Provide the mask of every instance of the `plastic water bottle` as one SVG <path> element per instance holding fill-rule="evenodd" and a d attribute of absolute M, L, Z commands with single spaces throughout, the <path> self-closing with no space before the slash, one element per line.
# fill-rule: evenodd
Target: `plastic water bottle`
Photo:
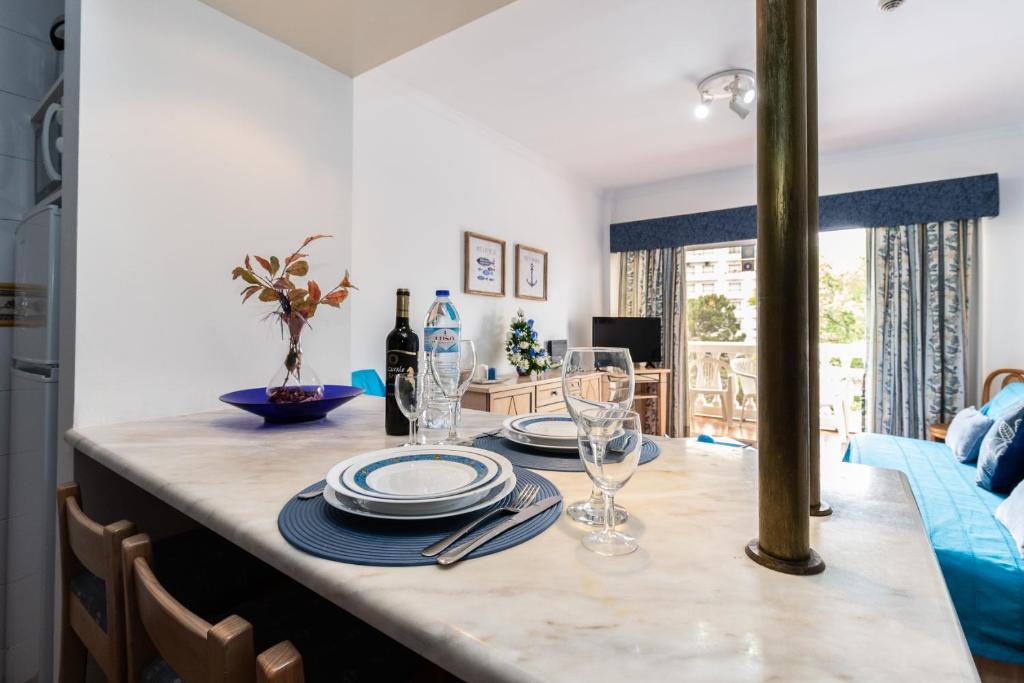
<path fill-rule="evenodd" d="M 446 290 L 436 290 L 436 297 L 425 318 L 423 335 L 425 362 L 429 365 L 433 349 L 438 347 L 437 367 L 439 374 L 457 379 L 458 373 L 458 344 L 460 340 L 461 324 L 458 313 L 450 299 L 450 292 Z M 428 365 L 425 374 L 427 407 L 423 420 L 428 429 L 447 429 L 449 418 L 448 401 L 434 380 Z"/>

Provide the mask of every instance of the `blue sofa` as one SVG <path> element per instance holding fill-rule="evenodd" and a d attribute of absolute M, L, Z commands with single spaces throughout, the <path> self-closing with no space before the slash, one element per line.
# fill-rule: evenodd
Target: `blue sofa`
<path fill-rule="evenodd" d="M 903 471 L 908 478 L 970 648 L 974 655 L 1024 665 L 1024 562 L 1010 533 L 994 516 L 995 508 L 1006 498 L 976 486 L 976 465 L 958 463 L 948 447 L 941 443 L 877 434 L 859 434 L 851 440 L 844 457 L 844 461 Z M 1024 398 L 1024 384 L 1010 384 L 981 410 L 994 415 Z"/>

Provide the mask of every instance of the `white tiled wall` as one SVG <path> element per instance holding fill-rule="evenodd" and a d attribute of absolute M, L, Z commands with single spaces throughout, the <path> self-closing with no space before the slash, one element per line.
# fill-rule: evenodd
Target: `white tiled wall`
<path fill-rule="evenodd" d="M 17 482 L 39 481 L 39 477 L 31 475 L 40 464 L 39 451 L 29 444 L 9 444 L 9 428 L 13 393 L 10 376 L 11 328 L 0 328 L 0 559 L 0 671 L 0 680 L 21 683 L 35 678 L 40 674 L 39 624 L 42 593 L 39 546 L 42 509 L 37 503 L 41 492 L 27 490 Z M 34 204 L 34 140 L 30 117 L 59 74 L 59 59 L 48 38 L 49 29 L 56 16 L 63 13 L 63 0 L 0 0 L 0 283 L 13 280 L 13 237 L 19 218 Z"/>

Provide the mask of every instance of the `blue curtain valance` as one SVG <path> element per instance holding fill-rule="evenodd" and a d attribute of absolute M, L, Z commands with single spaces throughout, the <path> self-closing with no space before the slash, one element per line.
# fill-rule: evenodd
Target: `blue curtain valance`
<path fill-rule="evenodd" d="M 822 230 L 900 225 L 999 216 L 999 190 L 997 173 L 823 196 L 819 200 L 819 223 Z M 757 217 L 756 205 L 714 211 L 619 223 L 610 226 L 611 253 L 756 239 Z"/>

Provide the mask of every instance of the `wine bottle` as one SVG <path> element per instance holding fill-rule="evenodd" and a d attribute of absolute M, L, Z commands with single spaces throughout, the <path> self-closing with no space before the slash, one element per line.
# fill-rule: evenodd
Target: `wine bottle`
<path fill-rule="evenodd" d="M 386 433 L 390 435 L 409 435 L 409 422 L 398 406 L 395 395 L 394 381 L 396 375 L 407 372 L 411 368 L 414 374 L 418 369 L 419 338 L 409 325 L 409 290 L 402 288 L 397 290 L 396 317 L 395 328 L 388 334 L 386 344 L 386 384 L 385 425 Z"/>

